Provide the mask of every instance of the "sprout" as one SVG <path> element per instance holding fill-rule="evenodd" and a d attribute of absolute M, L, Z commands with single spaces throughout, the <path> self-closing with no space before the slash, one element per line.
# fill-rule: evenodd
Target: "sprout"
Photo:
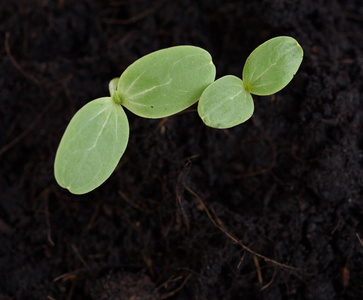
<path fill-rule="evenodd" d="M 71 193 L 82 194 L 92 191 L 103 183 L 113 172 L 126 149 L 129 137 L 129 124 L 123 106 L 135 114 L 145 118 L 163 118 L 177 113 L 199 101 L 198 112 L 205 125 L 217 128 L 229 128 L 245 122 L 252 116 L 254 109 L 252 94 L 261 95 L 270 95 L 284 88 L 291 80 L 301 64 L 303 52 L 298 43 L 291 37 L 277 37 L 264 43 L 254 50 L 247 59 L 243 71 L 243 80 L 235 76 L 228 75 L 214 81 L 216 72 L 211 56 L 206 50 L 193 46 L 178 46 L 156 51 L 141 58 L 128 67 L 120 77 L 112 79 L 109 84 L 110 97 L 96 99 L 83 106 L 72 118 L 60 142 L 55 158 L 54 169 L 55 177 L 60 186 L 68 189 Z"/>
<path fill-rule="evenodd" d="M 243 71 L 243 81 L 235 76 L 226 76 L 219 79 L 213 83 L 203 92 L 198 105 L 198 112 L 204 123 L 208 126 L 216 128 L 227 128 L 235 126 L 244 122 L 249 119 L 252 115 L 254 107 L 251 94 L 260 95 L 270 95 L 279 91 L 283 88 L 290 82 L 297 71 L 302 61 L 303 55 L 303 50 L 294 38 L 288 37 L 277 37 L 267 41 L 255 49 L 247 59 Z"/>
<path fill-rule="evenodd" d="M 157 51 L 141 58 L 128 67 L 120 78 L 113 78 L 109 84 L 110 97 L 100 98 L 89 102 L 76 113 L 70 122 L 62 138 L 57 151 L 54 166 L 55 177 L 59 185 L 67 189 L 73 194 L 83 194 L 91 191 L 101 185 L 112 174 L 125 150 L 129 139 L 129 124 L 122 105 L 137 115 L 147 118 L 162 118 L 179 112 L 197 102 L 202 92 L 215 78 L 215 67 L 208 52 L 200 48 L 192 46 L 179 46 Z"/>

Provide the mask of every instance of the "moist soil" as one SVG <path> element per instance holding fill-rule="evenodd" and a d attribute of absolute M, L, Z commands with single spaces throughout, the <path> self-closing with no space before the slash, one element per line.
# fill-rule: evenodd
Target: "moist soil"
<path fill-rule="evenodd" d="M 0 12 L 0 256 L 0 299 L 315 299 L 363 299 L 363 177 L 362 160 L 363 138 L 361 134 L 363 123 L 363 5 L 361 1 L 307 1 L 275 0 L 253 1 L 210 0 L 198 1 L 186 0 L 126 1 L 19 0 L 1 1 Z M 254 48 L 268 39 L 280 35 L 293 36 L 304 48 L 304 60 L 294 79 L 283 91 L 269 97 L 255 97 L 255 114 L 246 123 L 227 130 L 211 129 L 202 124 L 194 106 L 176 115 L 160 120 L 143 119 L 127 111 L 131 129 L 128 147 L 115 172 L 103 185 L 88 194 L 76 196 L 58 186 L 53 175 L 53 164 L 58 144 L 69 121 L 76 111 L 91 100 L 108 95 L 108 81 L 119 75 L 135 60 L 151 52 L 171 46 L 187 44 L 199 46 L 210 51 L 217 69 L 217 78 L 228 74 L 240 76 L 245 59 Z"/>

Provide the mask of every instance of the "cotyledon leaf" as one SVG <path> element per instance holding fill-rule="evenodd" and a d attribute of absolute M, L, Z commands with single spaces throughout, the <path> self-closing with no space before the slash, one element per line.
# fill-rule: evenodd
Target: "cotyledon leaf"
<path fill-rule="evenodd" d="M 207 51 L 201 48 L 193 46 L 177 46 L 160 50 L 149 54 L 139 59 L 127 68 L 121 76 L 118 83 L 117 94 L 120 103 L 136 115 L 147 118 L 162 118 L 180 112 L 198 101 L 203 91 L 208 85 L 214 81 L 216 72 L 211 56 Z"/>
<path fill-rule="evenodd" d="M 83 194 L 93 190 L 103 183 L 112 173 L 116 167 L 127 146 L 129 135 L 129 126 L 126 114 L 121 106 L 117 104 L 109 97 L 104 97 L 91 101 L 81 108 L 72 118 L 62 138 L 57 151 L 54 166 L 55 177 L 59 185 L 68 189 L 71 193 L 78 194 Z"/>
<path fill-rule="evenodd" d="M 243 76 L 242 76 L 245 88 L 252 94 L 261 95 L 270 95 L 279 91 L 288 84 L 296 73 L 302 61 L 303 55 L 303 50 L 296 40 L 290 37 L 284 36 L 280 36 L 269 40 L 257 47 L 249 56 L 246 61 L 243 71 Z"/>
<path fill-rule="evenodd" d="M 221 129 L 228 128 L 241 124 L 247 120 L 252 116 L 254 109 L 254 105 L 252 97 L 250 93 L 244 89 L 242 80 L 236 76 L 228 75 L 217 80 L 207 87 L 204 92 L 203 92 L 198 104 L 198 114 L 206 125 L 212 127 Z"/>

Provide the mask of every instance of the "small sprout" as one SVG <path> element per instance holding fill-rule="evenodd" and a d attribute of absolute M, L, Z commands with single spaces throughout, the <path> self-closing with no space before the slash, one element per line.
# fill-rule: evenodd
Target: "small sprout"
<path fill-rule="evenodd" d="M 290 82 L 297 71 L 302 61 L 303 55 L 303 50 L 294 38 L 288 37 L 277 37 L 267 41 L 255 49 L 247 59 L 243 71 L 243 80 L 233 76 L 225 76 L 211 84 L 203 93 L 198 105 L 198 112 L 204 123 L 208 126 L 216 128 L 229 128 L 242 123 L 249 119 L 252 115 L 254 107 L 251 94 L 262 95 L 270 95 L 279 91 L 283 88 Z"/>
<path fill-rule="evenodd" d="M 62 138 L 57 151 L 54 166 L 55 177 L 59 185 L 67 189 L 73 194 L 83 194 L 91 191 L 99 186 L 112 174 L 125 150 L 129 139 L 129 126 L 127 117 L 121 105 L 123 105 L 139 116 L 150 118 L 162 118 L 179 112 L 198 101 L 203 91 L 215 78 L 215 67 L 208 52 L 200 48 L 192 46 L 178 46 L 154 52 L 141 58 L 127 68 L 120 78 L 115 78 L 110 81 L 109 86 L 110 97 L 101 98 L 91 101 L 79 110 L 71 120 Z"/>
<path fill-rule="evenodd" d="M 103 183 L 113 172 L 126 148 L 129 136 L 129 125 L 126 115 L 121 106 L 116 104 L 109 96 L 91 101 L 81 108 L 72 118 L 62 138 L 57 151 L 54 166 L 55 177 L 59 185 L 68 189 L 71 193 L 78 194 L 84 194 L 94 189 Z"/>
<path fill-rule="evenodd" d="M 160 50 L 147 55 L 139 59 L 127 68 L 121 76 L 118 85 L 116 93 L 121 100 L 121 104 L 136 115 L 147 118 L 160 118 L 169 116 L 184 110 L 198 101 L 200 96 L 205 88 L 214 81 L 216 72 L 211 56 L 208 52 L 198 47 L 192 46 L 179 46 Z"/>
<path fill-rule="evenodd" d="M 246 121 L 252 116 L 254 109 L 253 99 L 250 93 L 245 90 L 241 79 L 235 76 L 229 75 L 217 80 L 206 88 L 200 99 L 198 107 L 198 112 L 204 123 L 208 126 L 221 129 L 233 127 Z"/>
<path fill-rule="evenodd" d="M 112 79 L 109 83 L 109 91 L 112 98 L 117 90 L 117 87 L 119 79 L 117 76 L 116 78 Z"/>
<path fill-rule="evenodd" d="M 206 50 L 192 46 L 179 46 L 156 51 L 141 58 L 128 67 L 120 78 L 113 78 L 109 84 L 110 97 L 99 98 L 88 103 L 77 112 L 70 122 L 62 138 L 57 151 L 54 166 L 55 177 L 60 186 L 68 189 L 73 194 L 83 194 L 89 192 L 101 185 L 112 174 L 125 150 L 129 139 L 129 124 L 122 105 L 135 114 L 147 118 L 163 118 L 179 112 L 199 101 L 198 113 L 206 125 L 217 128 L 230 128 L 248 120 L 253 114 L 254 106 L 251 94 L 268 95 L 277 92 L 288 84 L 301 64 L 303 52 L 298 43 L 290 37 L 277 37 L 266 42 L 254 50 L 248 58 L 243 71 L 243 81 L 239 78 L 231 75 L 225 76 L 214 82 L 216 71 L 210 55 Z"/>

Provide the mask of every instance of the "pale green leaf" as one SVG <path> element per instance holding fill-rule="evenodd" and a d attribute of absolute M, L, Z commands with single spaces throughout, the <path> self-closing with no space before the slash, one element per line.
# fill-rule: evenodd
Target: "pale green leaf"
<path fill-rule="evenodd" d="M 67 189 L 74 194 L 84 194 L 96 188 L 100 185 L 112 174 L 125 150 L 129 136 L 129 127 L 127 118 L 125 113 L 121 106 L 116 104 L 109 96 L 91 101 L 79 110 L 74 116 L 70 122 L 62 138 L 56 154 L 54 169 L 55 177 L 59 185 Z"/>
<path fill-rule="evenodd" d="M 269 40 L 262 44 L 253 51 L 247 59 L 243 71 L 243 79 L 245 88 L 252 94 L 261 95 L 269 95 L 278 92 L 288 84 L 296 73 L 302 61 L 303 55 L 303 50 L 296 40 L 290 37 L 281 36 Z"/>
<path fill-rule="evenodd" d="M 242 80 L 239 78 L 231 75 L 227 75 L 217 80 L 206 88 L 201 97 L 198 104 L 198 113 L 205 124 L 211 127 L 222 129 L 225 128 L 229 128 L 240 124 L 246 121 L 252 116 L 254 109 L 254 105 L 252 97 L 250 93 L 244 89 Z"/>
<path fill-rule="evenodd" d="M 117 95 L 120 103 L 136 115 L 147 118 L 162 118 L 180 112 L 198 101 L 203 91 L 215 78 L 215 67 L 208 52 L 198 47 L 192 46 L 176 46 L 151 53 L 141 58 L 128 67 L 121 76 L 118 84 Z"/>

